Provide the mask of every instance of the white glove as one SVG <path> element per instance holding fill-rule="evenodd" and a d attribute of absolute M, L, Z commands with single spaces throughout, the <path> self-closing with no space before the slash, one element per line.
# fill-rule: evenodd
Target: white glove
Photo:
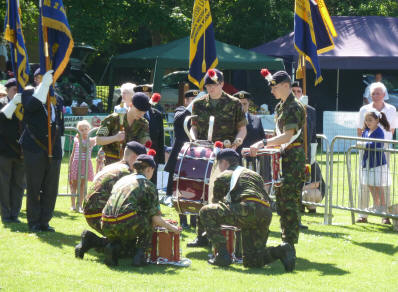
<path fill-rule="evenodd" d="M 53 77 L 52 75 L 54 71 L 52 70 L 50 70 L 44 74 L 42 80 L 42 81 L 35 90 L 33 94 L 33 96 L 39 100 L 44 104 L 46 102 L 49 89 L 49 88 L 53 81 Z"/>
<path fill-rule="evenodd" d="M 16 105 L 20 103 L 21 103 L 21 95 L 23 94 L 19 93 L 16 93 L 13 98 L 10 102 L 14 103 Z"/>
<path fill-rule="evenodd" d="M 11 101 L 5 105 L 1 110 L 1 112 L 5 115 L 7 119 L 11 119 L 14 112 L 17 106 L 14 102 Z"/>

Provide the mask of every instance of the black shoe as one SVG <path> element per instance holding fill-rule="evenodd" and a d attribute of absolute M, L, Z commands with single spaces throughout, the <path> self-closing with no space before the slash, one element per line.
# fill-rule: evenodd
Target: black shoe
<path fill-rule="evenodd" d="M 34 233 L 38 232 L 40 232 L 43 230 L 39 227 L 41 226 L 37 224 L 35 225 L 29 226 L 29 231 L 32 232 L 36 232 Z"/>
<path fill-rule="evenodd" d="M 105 257 L 105 264 L 108 266 L 117 266 L 118 264 L 119 245 L 115 243 L 108 243 L 105 247 L 104 251 Z"/>
<path fill-rule="evenodd" d="M 182 229 L 188 229 L 191 227 L 186 223 L 182 223 L 181 225 Z"/>
<path fill-rule="evenodd" d="M 92 232 L 88 230 L 84 230 L 81 235 L 81 240 L 78 245 L 75 246 L 75 257 L 83 259 L 85 253 L 90 249 L 96 247 L 102 247 L 106 244 L 105 243 L 104 239 L 99 237 L 95 234 Z"/>
<path fill-rule="evenodd" d="M 207 237 L 202 236 L 200 237 L 196 237 L 194 241 L 187 243 L 187 247 L 205 247 L 209 246 L 209 239 L 208 241 Z"/>
<path fill-rule="evenodd" d="M 132 261 L 132 265 L 137 267 L 141 266 L 146 265 L 147 261 L 146 262 L 145 251 L 143 248 L 137 248 L 134 256 Z"/>
<path fill-rule="evenodd" d="M 308 213 L 311 214 L 316 214 L 316 209 L 308 209 Z"/>
<path fill-rule="evenodd" d="M 300 223 L 299 224 L 299 229 L 308 230 L 308 226 L 304 225 Z"/>
<path fill-rule="evenodd" d="M 190 226 L 195 229 L 197 225 L 197 219 L 195 215 L 191 215 L 190 218 Z"/>
<path fill-rule="evenodd" d="M 223 248 L 222 248 L 217 252 L 216 256 L 208 260 L 209 263 L 213 265 L 222 266 L 228 266 L 233 263 L 230 255 L 225 247 Z"/>
<path fill-rule="evenodd" d="M 284 267 L 286 272 L 292 272 L 295 268 L 296 255 L 294 247 L 288 243 L 285 243 L 279 246 L 281 249 L 281 255 L 280 259 Z"/>
<path fill-rule="evenodd" d="M 46 232 L 55 232 L 55 229 L 52 227 L 48 225 L 41 225 L 40 227 L 41 231 Z"/>

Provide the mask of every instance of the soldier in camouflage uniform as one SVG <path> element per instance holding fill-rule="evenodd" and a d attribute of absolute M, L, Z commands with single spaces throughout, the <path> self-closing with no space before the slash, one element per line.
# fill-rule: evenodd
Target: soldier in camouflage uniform
<path fill-rule="evenodd" d="M 133 96 L 127 112 L 124 116 L 122 125 L 121 126 L 119 115 L 114 113 L 106 117 L 101 123 L 101 125 L 97 132 L 96 143 L 99 145 L 103 145 L 103 149 L 105 153 L 105 166 L 120 160 L 120 156 L 121 142 L 123 147 L 130 141 L 136 141 L 145 145 L 146 142 L 150 141 L 149 128 L 148 121 L 143 117 L 145 113 L 150 107 L 149 99 L 144 93 L 135 93 Z"/>
<path fill-rule="evenodd" d="M 305 119 L 305 111 L 304 107 L 293 95 L 291 91 L 291 80 L 289 75 L 284 71 L 278 71 L 272 77 L 271 84 L 272 92 L 276 98 L 281 100 L 277 105 L 275 110 L 276 132 L 276 136 L 272 138 L 256 142 L 250 148 L 251 155 L 255 156 L 258 149 L 268 146 L 281 146 L 282 154 L 282 161 L 283 181 L 280 187 L 276 187 L 276 203 L 278 212 L 280 215 L 280 220 L 282 232 L 282 241 L 293 245 L 298 242 L 299 233 L 300 211 L 300 198 L 305 176 L 305 160 L 303 130 Z"/>
<path fill-rule="evenodd" d="M 138 155 L 146 153 L 146 148 L 137 142 L 133 141 L 126 144 L 123 160 L 107 166 L 95 176 L 94 181 L 83 204 L 84 215 L 89 226 L 101 234 L 102 234 L 101 223 L 102 211 L 106 204 L 111 194 L 112 189 L 115 183 L 121 178 L 131 173 L 133 169 L 133 165 Z M 89 230 L 84 230 L 81 236 L 81 241 L 75 248 L 75 256 L 78 258 L 83 258 L 85 253 L 91 248 L 96 247 L 104 247 L 107 241 L 103 238 L 99 237 Z"/>
<path fill-rule="evenodd" d="M 263 180 L 260 175 L 246 168 L 239 166 L 240 157 L 238 153 L 231 149 L 223 149 L 217 154 L 218 166 L 221 172 L 214 182 L 213 199 L 213 203 L 205 206 L 200 210 L 200 218 L 204 226 L 208 236 L 217 252 L 216 256 L 208 261 L 209 263 L 221 266 L 225 266 L 231 264 L 232 260 L 226 248 L 226 240 L 221 231 L 221 225 L 231 225 L 241 228 L 243 255 L 243 265 L 246 267 L 262 267 L 265 263 L 269 263 L 280 258 L 287 271 L 293 270 L 294 264 L 294 250 L 289 244 L 265 249 L 268 236 L 269 228 L 272 217 L 272 212 L 270 206 L 271 201 L 263 187 Z"/>
<path fill-rule="evenodd" d="M 145 252 L 150 248 L 152 235 L 152 225 L 159 225 L 173 232 L 179 232 L 179 229 L 163 220 L 160 215 L 160 209 L 157 190 L 154 184 L 149 180 L 152 176 L 156 167 L 155 163 L 152 156 L 143 154 L 139 156 L 134 164 L 136 173 L 121 178 L 114 186 L 112 190 L 112 194 L 102 212 L 102 221 L 101 225 L 103 234 L 108 238 L 109 242 L 105 248 L 105 264 L 112 266 L 117 265 L 118 261 L 118 254 L 121 247 L 131 245 L 130 249 L 136 247 L 133 259 L 133 266 L 140 266 L 146 264 Z"/>
<path fill-rule="evenodd" d="M 222 72 L 216 69 L 210 69 L 206 74 L 204 78 L 204 85 L 208 93 L 194 101 L 192 109 L 192 115 L 197 117 L 192 118 L 191 134 L 195 140 L 207 140 L 208 136 L 209 120 L 210 116 L 214 116 L 215 120 L 213 130 L 213 135 L 212 140 L 225 142 L 227 139 L 234 150 L 243 143 L 242 142 L 246 135 L 246 127 L 247 121 L 242 109 L 239 99 L 226 94 L 222 89 L 224 85 L 224 78 Z M 208 242 L 206 238 L 202 236 L 203 230 L 199 220 L 198 225 L 197 238 L 186 246 L 190 247 L 207 246 Z"/>

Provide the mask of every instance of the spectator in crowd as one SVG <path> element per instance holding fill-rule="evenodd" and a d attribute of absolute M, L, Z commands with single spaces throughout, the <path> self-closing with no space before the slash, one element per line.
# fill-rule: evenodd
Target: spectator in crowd
<path fill-rule="evenodd" d="M 383 143 L 377 142 L 368 142 L 364 145 L 366 149 L 363 155 L 362 162 L 362 185 L 368 186 L 373 198 L 374 210 L 380 212 L 387 212 L 386 203 L 384 190 L 384 186 L 391 185 L 391 180 L 385 154 L 379 150 L 383 149 Z M 376 109 L 365 113 L 365 119 L 364 130 L 362 134 L 362 138 L 384 139 L 384 135 L 383 131 L 379 125 L 380 123 L 388 132 L 389 128 L 389 124 L 384 113 L 378 112 Z M 383 222 L 384 224 L 387 219 L 383 218 Z"/>
<path fill-rule="evenodd" d="M 81 139 L 82 143 L 81 145 L 79 139 L 79 134 L 77 134 L 74 140 L 73 148 L 69 163 L 70 169 L 69 179 L 71 186 L 71 191 L 72 195 L 77 194 L 77 188 L 80 187 L 80 189 L 78 201 L 78 205 L 76 207 L 74 195 L 71 198 L 71 209 L 83 213 L 82 205 L 83 199 L 86 195 L 85 190 L 86 183 L 86 179 L 89 181 L 93 181 L 94 175 L 92 163 L 91 158 L 91 153 L 92 149 L 95 145 L 96 139 L 94 138 L 89 138 L 88 135 L 91 128 L 90 123 L 86 120 L 82 120 L 77 123 L 77 128 L 82 135 Z M 80 186 L 78 186 L 78 172 L 79 160 L 81 161 Z M 88 167 L 87 174 L 87 178 L 85 175 L 86 158 L 88 160 L 87 163 Z M 79 152 L 81 153 L 79 158 Z"/>
<path fill-rule="evenodd" d="M 385 129 L 382 125 L 378 124 L 382 130 L 384 134 L 384 139 L 388 140 L 392 140 L 395 129 L 397 127 L 398 121 L 396 117 L 396 109 L 394 106 L 387 103 L 384 100 L 387 90 L 383 83 L 379 82 L 375 82 L 370 85 L 370 93 L 372 98 L 372 102 L 366 105 L 362 106 L 359 112 L 359 121 L 357 131 L 357 135 L 361 138 L 363 131 L 363 127 L 365 119 L 365 114 L 369 111 L 376 110 L 385 114 L 387 120 L 390 126 L 389 130 Z M 360 183 L 359 209 L 366 209 L 369 204 L 369 195 L 368 188 Z M 357 223 L 367 223 L 367 215 L 361 213 Z M 386 201 L 387 207 L 389 204 L 389 192 L 387 189 L 386 197 Z M 385 224 L 390 224 L 389 218 L 386 218 L 383 220 Z M 386 159 L 389 165 L 389 156 L 387 152 Z M 388 148 L 388 143 L 384 143 L 384 148 Z"/>
<path fill-rule="evenodd" d="M 372 103 L 372 98 L 370 90 L 371 84 L 369 84 L 366 88 L 363 95 L 363 103 L 364 105 Z M 379 82 L 382 83 L 382 74 L 380 73 L 376 73 L 375 76 L 375 82 Z M 388 100 L 389 98 L 389 96 L 387 91 L 386 89 L 384 100 Z"/>
<path fill-rule="evenodd" d="M 0 209 L 1 219 L 3 223 L 20 223 L 18 218 L 21 208 L 25 182 L 23 161 L 21 148 L 18 143 L 21 133 L 21 122 L 22 116 L 18 115 L 18 105 L 21 101 L 21 95 L 17 94 L 17 83 L 15 78 L 7 80 L 6 87 L 6 98 L 0 102 L 0 186 Z"/>

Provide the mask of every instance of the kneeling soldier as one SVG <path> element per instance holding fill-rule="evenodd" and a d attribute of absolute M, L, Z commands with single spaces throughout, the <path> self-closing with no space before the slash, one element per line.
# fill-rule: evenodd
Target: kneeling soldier
<path fill-rule="evenodd" d="M 117 265 L 119 252 L 122 247 L 132 248 L 136 247 L 135 250 L 132 264 L 135 266 L 141 266 L 146 263 L 145 252 L 150 248 L 153 231 L 152 226 L 160 226 L 165 228 L 172 232 L 179 233 L 179 228 L 163 220 L 160 214 L 160 209 L 157 190 L 154 184 L 149 180 L 152 176 L 156 167 L 156 164 L 152 156 L 144 154 L 138 156 L 133 166 L 137 173 L 126 176 L 119 180 L 114 186 L 112 190 L 112 194 L 102 212 L 102 232 L 108 238 L 109 242 L 105 248 L 105 264 L 112 266 Z"/>
<path fill-rule="evenodd" d="M 208 236 L 216 250 L 218 251 L 215 257 L 209 260 L 210 264 L 222 266 L 227 266 L 233 262 L 227 250 L 225 237 L 221 234 L 221 225 L 231 225 L 241 228 L 243 256 L 243 265 L 246 267 L 260 267 L 280 258 L 286 271 L 293 271 L 295 263 L 294 250 L 288 243 L 277 247 L 266 248 L 272 213 L 270 206 L 270 200 L 263 187 L 263 181 L 260 175 L 246 168 L 239 166 L 240 157 L 238 153 L 231 149 L 223 149 L 217 155 L 218 164 L 221 172 L 214 182 L 213 197 L 212 203 L 203 207 L 200 211 L 200 216 Z"/>

